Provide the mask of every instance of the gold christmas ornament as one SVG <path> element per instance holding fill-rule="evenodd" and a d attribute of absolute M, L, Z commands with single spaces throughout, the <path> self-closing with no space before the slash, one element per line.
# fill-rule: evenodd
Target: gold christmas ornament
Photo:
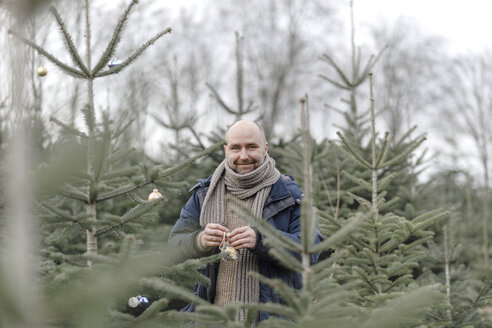
<path fill-rule="evenodd" d="M 236 249 L 235 249 L 231 246 L 227 246 L 224 251 L 222 252 L 227 254 L 224 256 L 224 260 L 227 261 L 235 261 L 237 258 L 237 253 Z"/>
<path fill-rule="evenodd" d="M 148 199 L 150 201 L 152 201 L 160 199 L 164 200 L 164 196 L 159 192 L 157 188 L 154 188 L 152 192 L 149 194 Z"/>
<path fill-rule="evenodd" d="M 228 261 L 235 261 L 237 258 L 237 252 L 235 248 L 230 245 L 229 241 L 229 237 L 230 233 L 224 233 L 222 241 L 220 245 L 219 246 L 219 250 L 220 248 L 222 254 L 224 254 L 223 260 Z"/>
<path fill-rule="evenodd" d="M 44 77 L 45 76 L 48 74 L 48 70 L 43 66 L 39 66 L 37 70 L 37 71 L 38 76 Z"/>

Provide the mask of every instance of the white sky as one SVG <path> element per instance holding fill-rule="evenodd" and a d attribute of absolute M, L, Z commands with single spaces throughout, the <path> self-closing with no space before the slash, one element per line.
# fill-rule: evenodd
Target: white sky
<path fill-rule="evenodd" d="M 443 36 L 450 41 L 449 45 L 451 50 L 463 53 L 471 51 L 480 51 L 487 47 L 492 48 L 492 20 L 491 16 L 492 12 L 492 0 L 354 0 L 355 18 L 357 24 L 361 24 L 373 22 L 383 17 L 393 20 L 401 16 L 413 17 L 425 27 L 430 33 Z"/>

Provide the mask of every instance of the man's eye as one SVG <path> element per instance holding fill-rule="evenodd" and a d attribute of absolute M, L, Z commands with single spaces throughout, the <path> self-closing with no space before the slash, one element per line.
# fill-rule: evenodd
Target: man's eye
<path fill-rule="evenodd" d="M 253 150 L 258 148 L 256 147 L 258 146 L 254 146 L 253 145 L 249 146 L 249 149 Z"/>

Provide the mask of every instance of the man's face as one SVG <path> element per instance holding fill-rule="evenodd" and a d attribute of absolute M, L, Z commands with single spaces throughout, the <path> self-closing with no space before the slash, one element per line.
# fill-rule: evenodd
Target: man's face
<path fill-rule="evenodd" d="M 224 147 L 225 154 L 230 167 L 236 172 L 242 174 L 249 173 L 261 165 L 267 152 L 267 144 L 261 131 L 257 125 L 249 121 L 240 121 L 231 126 L 225 138 L 227 143 Z"/>

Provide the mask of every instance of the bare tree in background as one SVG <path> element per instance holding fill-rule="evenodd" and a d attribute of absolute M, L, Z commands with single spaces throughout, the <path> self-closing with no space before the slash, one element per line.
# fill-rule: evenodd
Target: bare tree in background
<path fill-rule="evenodd" d="M 162 148 L 169 147 L 174 148 L 177 154 L 177 158 L 182 158 L 187 156 L 179 145 L 191 137 L 201 149 L 206 149 L 200 133 L 208 120 L 202 120 L 197 128 L 198 120 L 202 114 L 206 113 L 206 99 L 208 95 L 205 83 L 213 66 L 209 44 L 207 39 L 202 36 L 206 33 L 206 23 L 202 20 L 196 20 L 193 16 L 194 11 L 182 11 L 177 19 L 174 37 L 175 42 L 163 49 L 158 49 L 160 54 L 157 61 L 155 72 L 149 75 L 152 80 L 151 89 L 154 94 L 154 101 L 151 105 L 151 117 L 159 126 L 172 133 L 174 140 L 167 140 L 162 143 Z"/>
<path fill-rule="evenodd" d="M 245 70 L 245 81 L 248 85 L 248 89 L 255 93 L 257 97 L 263 124 L 267 138 L 271 138 L 275 133 L 275 127 L 289 119 L 289 114 L 297 107 L 297 99 L 309 89 L 310 85 L 309 79 L 316 79 L 316 75 L 311 71 L 318 54 L 313 53 L 311 45 L 320 41 L 311 39 L 313 30 L 322 31 L 329 29 L 332 10 L 331 4 L 326 4 L 320 1 L 305 2 L 296 0 L 282 1 L 271 0 L 267 1 L 256 0 L 245 3 L 236 4 L 226 3 L 220 8 L 221 14 L 228 17 L 229 30 L 233 28 L 238 31 L 244 36 Z M 311 22 L 317 22 L 317 29 L 309 29 Z"/>
<path fill-rule="evenodd" d="M 438 37 L 424 34 L 418 26 L 408 19 L 401 18 L 392 24 L 382 21 L 377 25 L 373 26 L 371 30 L 376 49 L 381 49 L 388 46 L 375 69 L 375 79 L 378 92 L 378 102 L 391 135 L 397 140 L 419 120 L 415 117 L 429 106 L 430 98 L 430 90 L 437 84 L 436 64 L 444 58 L 441 50 L 442 42 Z"/>
<path fill-rule="evenodd" d="M 489 260 L 489 228 L 488 224 L 489 216 L 488 202 L 490 197 L 489 166 L 492 138 L 492 131 L 489 126 L 492 119 L 492 53 L 488 50 L 480 54 L 464 56 L 457 59 L 451 63 L 448 69 L 449 75 L 447 79 L 442 81 L 442 105 L 440 115 L 440 125 L 447 123 L 446 131 L 456 138 L 461 147 L 471 138 L 478 154 L 482 170 L 482 182 L 483 188 L 482 209 L 483 253 L 484 266 L 488 268 Z"/>

